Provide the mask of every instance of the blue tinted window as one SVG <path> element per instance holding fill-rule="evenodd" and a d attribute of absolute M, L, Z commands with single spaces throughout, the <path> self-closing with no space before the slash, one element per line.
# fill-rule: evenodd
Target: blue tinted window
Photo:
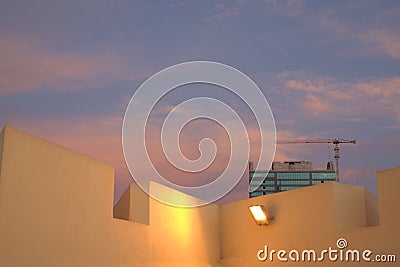
<path fill-rule="evenodd" d="M 310 185 L 310 181 L 308 180 L 279 180 L 278 183 L 278 185 Z"/>
<path fill-rule="evenodd" d="M 287 172 L 288 173 L 277 173 L 277 178 L 280 179 L 309 179 L 310 175 L 310 174 L 306 172 L 307 173 L 301 173 L 295 172 L 291 173 Z"/>

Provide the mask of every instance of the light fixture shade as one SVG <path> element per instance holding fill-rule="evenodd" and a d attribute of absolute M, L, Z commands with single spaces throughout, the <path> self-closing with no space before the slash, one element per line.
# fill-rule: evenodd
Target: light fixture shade
<path fill-rule="evenodd" d="M 250 206 L 249 209 L 253 217 L 256 222 L 256 224 L 260 226 L 264 225 L 268 225 L 273 217 L 269 216 L 268 216 L 266 207 L 262 205 L 252 205 L 254 206 Z"/>

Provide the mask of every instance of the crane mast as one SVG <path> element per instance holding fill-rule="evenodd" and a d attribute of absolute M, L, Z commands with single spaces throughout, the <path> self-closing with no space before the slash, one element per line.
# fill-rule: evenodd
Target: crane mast
<path fill-rule="evenodd" d="M 277 140 L 277 144 L 319 144 L 326 143 L 333 144 L 334 146 L 334 157 L 336 165 L 335 171 L 336 177 L 336 181 L 339 182 L 339 157 L 340 159 L 339 150 L 339 144 L 343 143 L 348 144 L 356 144 L 356 140 L 350 140 L 335 138 L 333 139 L 319 139 L 299 140 Z"/>

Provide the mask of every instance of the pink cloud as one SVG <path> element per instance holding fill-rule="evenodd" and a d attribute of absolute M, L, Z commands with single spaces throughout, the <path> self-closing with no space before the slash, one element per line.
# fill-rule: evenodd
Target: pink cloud
<path fill-rule="evenodd" d="M 41 119 L 33 121 L 21 118 L 11 118 L 11 125 L 40 137 L 96 159 L 112 165 L 118 168 L 122 166 L 121 159 L 123 159 L 121 145 L 121 135 L 122 117 L 87 117 L 76 119 L 52 120 L 54 119 Z"/>
<path fill-rule="evenodd" d="M 81 89 L 109 84 L 118 80 L 134 80 L 145 76 L 144 72 L 137 69 L 132 69 L 126 64 L 124 59 L 118 55 L 108 50 L 95 52 L 91 55 L 84 55 L 74 52 L 53 52 L 34 45 L 26 40 L 11 38 L 2 36 L 0 39 L 0 56 L 2 59 L 0 62 L 0 94 L 4 94 L 42 89 L 53 90 L 74 90 Z"/>
<path fill-rule="evenodd" d="M 116 194 L 115 199 L 117 199 L 129 183 L 133 182 L 125 163 L 122 150 L 121 137 L 122 117 L 105 116 L 107 117 L 84 117 L 77 119 L 51 120 L 53 119 L 41 119 L 33 121 L 22 118 L 9 118 L 13 126 L 60 145 L 114 166 L 116 170 Z M 226 133 L 222 128 L 217 126 L 210 122 L 197 122 L 187 126 L 180 139 L 180 147 L 186 157 L 193 159 L 199 158 L 198 147 L 199 141 L 203 138 L 207 137 L 212 138 L 218 147 L 218 153 L 214 164 L 203 172 L 194 175 L 180 171 L 172 166 L 166 159 L 162 150 L 161 142 L 159 134 L 158 119 L 154 125 L 150 124 L 146 141 L 149 155 L 153 163 L 161 174 L 169 178 L 171 182 L 175 182 L 182 185 L 191 186 L 208 183 L 218 177 L 223 171 L 227 164 L 230 154 L 230 146 L 229 139 Z M 251 145 L 255 145 L 259 142 L 255 138 L 254 134 L 250 128 L 251 141 Z M 166 107 L 167 111 L 171 107 Z M 253 154 L 258 151 L 252 151 Z"/>
<path fill-rule="evenodd" d="M 76 119 L 53 120 L 49 119 L 30 120 L 22 118 L 10 118 L 11 127 L 12 126 L 67 148 L 111 165 L 115 167 L 115 192 L 114 201 L 119 199 L 119 198 L 129 184 L 133 182 L 125 163 L 122 150 L 121 137 L 122 117 L 116 117 L 109 116 L 105 117 L 87 117 Z"/>
<path fill-rule="evenodd" d="M 342 181 L 350 183 L 354 183 L 359 184 L 365 183 L 365 180 L 375 180 L 376 178 L 376 170 L 372 168 L 364 168 L 360 169 L 354 168 L 349 168 L 347 169 L 341 173 L 340 177 Z"/>
<path fill-rule="evenodd" d="M 372 48 L 378 53 L 382 53 L 392 58 L 399 59 L 400 57 L 400 36 L 398 32 L 389 31 L 385 29 L 376 29 L 360 35 L 360 39 L 370 43 L 374 46 Z"/>
<path fill-rule="evenodd" d="M 296 89 L 312 93 L 320 92 L 324 90 L 324 86 L 321 84 L 317 84 L 309 80 L 303 81 L 294 80 L 290 80 L 285 83 L 285 86 L 289 88 Z"/>
<path fill-rule="evenodd" d="M 383 128 L 388 129 L 396 130 L 400 129 L 400 124 L 396 124 L 398 125 L 392 125 L 386 126 Z"/>
<path fill-rule="evenodd" d="M 315 75 L 308 75 L 303 72 L 301 76 L 291 73 L 282 73 L 277 76 L 285 88 L 303 93 L 303 95 L 292 99 L 305 113 L 316 117 L 320 117 L 324 118 L 328 116 L 342 118 L 347 121 L 355 121 L 360 122 L 363 117 L 372 115 L 377 116 L 387 116 L 389 114 L 400 123 L 400 109 L 398 105 L 400 102 L 400 77 L 349 81 L 343 81 L 330 77 L 315 77 Z M 297 76 L 294 80 L 291 76 Z"/>
<path fill-rule="evenodd" d="M 322 98 L 312 94 L 308 94 L 303 105 L 307 111 L 313 115 L 317 115 L 326 114 L 334 108 L 331 103 L 330 103 Z"/>

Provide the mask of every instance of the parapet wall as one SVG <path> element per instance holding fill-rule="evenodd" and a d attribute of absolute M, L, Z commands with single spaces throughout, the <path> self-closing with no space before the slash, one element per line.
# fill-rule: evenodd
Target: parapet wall
<path fill-rule="evenodd" d="M 221 262 L 224 267 L 243 266 L 311 266 L 315 264 L 319 266 L 384 266 L 385 263 L 374 261 L 374 255 L 396 255 L 397 262 L 386 263 L 387 266 L 398 266 L 400 258 L 400 213 L 398 208 L 400 197 L 396 191 L 400 186 L 400 168 L 378 172 L 378 189 L 379 201 L 363 187 L 337 183 L 333 182 L 239 201 L 225 204 L 220 206 L 221 238 Z M 351 261 L 342 260 L 330 261 L 327 256 L 321 261 L 291 261 L 283 262 L 278 260 L 276 254 L 272 260 L 260 261 L 256 254 L 267 246 L 269 250 L 284 250 L 288 253 L 292 250 L 316 250 L 318 259 L 320 252 L 331 247 L 339 251 L 336 242 L 340 239 L 345 239 L 348 245 L 342 250 L 344 254 L 349 250 L 372 250 L 371 261 Z M 266 205 L 269 215 L 275 217 L 268 226 L 257 226 L 247 210 L 250 205 Z"/>
<path fill-rule="evenodd" d="M 218 228 L 218 205 L 211 205 L 197 209 L 183 209 L 171 207 L 148 198 L 137 186 L 133 185 L 126 190 L 130 193 L 125 206 L 129 212 L 121 210 L 128 220 L 113 219 L 113 167 L 7 126 L 0 135 L 0 145 L 2 158 L 0 176 L 0 265 L 9 267 L 18 266 L 40 267 L 47 266 L 69 267 L 74 266 L 96 267 L 107 266 L 152 266 L 157 267 L 178 266 L 218 266 L 220 254 Z M 171 194 L 177 193 L 170 189 Z"/>
<path fill-rule="evenodd" d="M 97 267 L 140 266 L 164 267 L 181 266 L 229 267 L 238 266 L 310 266 L 310 262 L 259 261 L 256 253 L 266 245 L 271 249 L 314 249 L 319 251 L 330 246 L 336 248 L 336 241 L 340 238 L 346 239 L 350 249 L 369 249 L 376 253 L 391 253 L 400 257 L 399 227 L 400 219 L 398 207 L 400 198 L 396 191 L 400 188 L 400 168 L 378 172 L 378 189 L 379 201 L 362 187 L 335 183 L 327 183 L 285 192 L 218 205 L 209 205 L 198 208 L 178 208 L 163 204 L 149 197 L 135 185 L 131 185 L 113 209 L 113 167 L 7 126 L 0 134 L 0 266 L 14 267 L 73 266 Z M 255 204 L 264 205 L 275 219 L 267 226 L 257 226 L 249 213 L 248 207 Z M 364 266 L 366 262 L 312 262 L 320 266 Z M 165 190 L 180 197 L 191 197 L 157 184 L 150 184 L 150 190 Z M 368 266 L 383 266 L 383 263 L 369 262 Z M 395 266 L 399 263 L 388 263 L 387 266 Z"/>

